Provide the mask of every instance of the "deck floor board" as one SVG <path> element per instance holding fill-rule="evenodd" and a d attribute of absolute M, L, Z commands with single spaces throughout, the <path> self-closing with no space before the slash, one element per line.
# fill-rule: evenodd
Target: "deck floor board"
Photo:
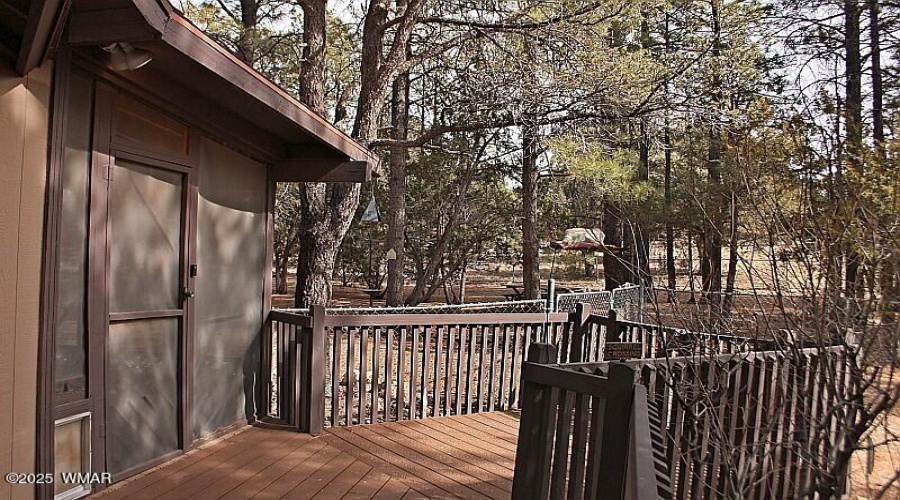
<path fill-rule="evenodd" d="M 384 499 L 504 499 L 510 497 L 518 429 L 518 413 L 479 414 L 333 428 L 316 437 L 283 430 L 249 427 L 203 446 L 135 477 L 115 485 L 90 497 L 101 500 L 162 498 L 207 500 L 290 499 L 345 500 Z"/>

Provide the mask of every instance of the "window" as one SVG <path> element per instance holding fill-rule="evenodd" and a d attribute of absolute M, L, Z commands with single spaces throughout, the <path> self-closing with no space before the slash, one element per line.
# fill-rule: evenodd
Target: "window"
<path fill-rule="evenodd" d="M 58 251 L 56 264 L 57 270 L 56 298 L 54 319 L 55 335 L 55 392 L 60 393 L 86 392 L 86 293 L 90 191 L 91 145 L 93 98 L 93 86 L 90 79 L 73 73 L 70 86 L 69 107 L 66 119 L 64 159 L 60 176 L 61 198 Z"/>
<path fill-rule="evenodd" d="M 179 122 L 153 110 L 146 106 L 128 98 L 121 96 L 117 99 L 114 122 L 116 138 L 139 144 L 152 150 L 180 155 L 188 155 L 189 141 L 188 127 Z"/>

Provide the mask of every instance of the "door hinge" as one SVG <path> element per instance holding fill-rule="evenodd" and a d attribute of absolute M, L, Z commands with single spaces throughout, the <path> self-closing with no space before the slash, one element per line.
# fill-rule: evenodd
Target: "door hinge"
<path fill-rule="evenodd" d="M 113 179 L 113 173 L 112 166 L 113 165 L 109 164 L 104 166 L 103 177 L 105 180 L 112 181 Z"/>

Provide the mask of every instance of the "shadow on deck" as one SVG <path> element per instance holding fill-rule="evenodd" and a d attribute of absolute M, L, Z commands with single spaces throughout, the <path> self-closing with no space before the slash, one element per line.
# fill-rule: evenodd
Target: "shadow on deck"
<path fill-rule="evenodd" d="M 519 419 L 518 412 L 496 412 L 470 415 L 333 428 L 318 437 L 284 431 L 250 427 L 197 449 L 181 457 L 92 496 L 98 499 L 248 499 L 309 498 L 324 499 L 411 498 L 478 498 L 507 499 L 511 494 Z"/>

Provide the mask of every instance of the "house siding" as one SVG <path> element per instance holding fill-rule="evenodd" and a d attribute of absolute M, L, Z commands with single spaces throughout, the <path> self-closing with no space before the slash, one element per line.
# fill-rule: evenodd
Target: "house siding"
<path fill-rule="evenodd" d="M 49 62 L 22 78 L 10 68 L 0 65 L 0 471 L 26 473 L 35 470 L 38 380 L 38 344 L 40 315 L 41 273 L 48 142 L 52 69 Z M 27 486 L 12 486 L 0 480 L 0 498 L 34 498 L 34 489 Z"/>
<path fill-rule="evenodd" d="M 263 319 L 263 308 L 266 238 L 266 167 L 209 139 L 202 139 L 200 151 L 197 250 L 198 275 L 195 287 L 193 437 L 200 440 L 220 429 L 252 418 L 256 412 L 256 395 L 259 391 L 260 335 Z"/>

